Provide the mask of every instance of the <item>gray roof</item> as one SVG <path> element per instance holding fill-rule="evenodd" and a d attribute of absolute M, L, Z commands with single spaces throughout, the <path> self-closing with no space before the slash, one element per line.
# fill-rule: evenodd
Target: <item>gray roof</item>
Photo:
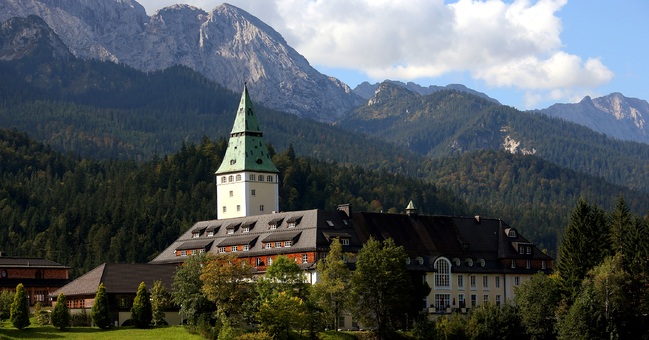
<path fill-rule="evenodd" d="M 301 231 L 297 231 L 295 232 L 286 232 L 274 233 L 266 236 L 262 241 L 263 242 L 285 241 L 292 240 L 299 236 L 301 233 Z"/>
<path fill-rule="evenodd" d="M 56 262 L 43 258 L 21 257 L 4 256 L 0 256 L 0 267 L 7 268 L 45 268 L 50 269 L 54 268 L 59 269 L 68 269 L 71 267 L 64 266 Z"/>
<path fill-rule="evenodd" d="M 247 235 L 249 236 L 245 236 L 231 237 L 223 239 L 218 245 L 218 247 L 232 246 L 239 245 L 251 245 L 256 241 L 259 236 L 260 235 Z"/>
<path fill-rule="evenodd" d="M 203 249 L 208 249 L 210 245 L 214 242 L 214 240 L 206 239 L 199 240 L 195 239 L 195 240 L 185 242 L 180 245 L 175 249 L 178 250 L 184 250 Z"/>
<path fill-rule="evenodd" d="M 106 292 L 110 294 L 135 294 L 141 282 L 144 282 L 148 290 L 152 288 L 155 281 L 160 280 L 169 293 L 172 289 L 173 278 L 177 269 L 176 265 L 127 264 L 126 264 L 104 263 L 59 289 L 51 293 L 49 297 L 57 297 L 61 291 L 65 296 L 86 295 L 95 295 L 100 284 L 103 283 L 106 288 Z"/>

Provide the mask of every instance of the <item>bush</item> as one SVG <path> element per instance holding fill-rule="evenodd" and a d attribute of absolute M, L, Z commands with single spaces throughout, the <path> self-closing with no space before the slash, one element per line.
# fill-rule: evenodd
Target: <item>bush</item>
<path fill-rule="evenodd" d="M 13 302 L 11 306 L 11 321 L 14 327 L 21 330 L 29 326 L 30 325 L 29 314 L 29 310 L 26 293 L 22 283 L 16 287 L 16 294 Z"/>
<path fill-rule="evenodd" d="M 7 290 L 3 290 L 0 294 L 0 319 L 9 319 L 11 314 L 11 306 L 15 298 L 15 292 L 13 291 Z"/>
<path fill-rule="evenodd" d="M 273 340 L 273 339 L 268 333 L 264 332 L 249 332 L 251 333 L 246 333 L 241 335 L 236 338 L 238 340 Z"/>
<path fill-rule="evenodd" d="M 40 302 L 37 302 L 34 309 L 34 317 L 39 326 L 49 325 L 51 321 L 50 320 L 50 311 L 42 308 Z"/>
<path fill-rule="evenodd" d="M 65 296 L 61 292 L 57 298 L 57 302 L 52 313 L 51 319 L 52 321 L 52 325 L 60 329 L 64 329 L 70 326 L 70 315 Z"/>
<path fill-rule="evenodd" d="M 435 320 L 430 320 L 427 315 L 420 315 L 416 321 L 413 331 L 413 335 L 417 340 L 421 340 L 434 339 L 437 337 L 436 324 Z"/>
<path fill-rule="evenodd" d="M 91 324 L 91 320 L 90 316 L 86 311 L 85 309 L 82 309 L 81 312 L 77 313 L 71 315 L 71 326 L 74 327 L 89 327 Z"/>
<path fill-rule="evenodd" d="M 98 289 L 95 299 L 94 305 L 92 306 L 91 315 L 92 320 L 97 327 L 102 328 L 107 328 L 111 325 L 111 321 L 109 307 L 108 297 L 103 283 L 101 283 Z"/>

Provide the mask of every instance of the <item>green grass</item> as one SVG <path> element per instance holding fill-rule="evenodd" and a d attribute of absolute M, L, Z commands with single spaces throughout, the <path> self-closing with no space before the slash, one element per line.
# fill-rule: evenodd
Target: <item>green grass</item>
<path fill-rule="evenodd" d="M 131 326 L 111 328 L 104 330 L 98 328 L 86 327 L 72 327 L 62 331 L 50 326 L 39 327 L 34 323 L 29 327 L 23 330 L 19 330 L 13 327 L 9 321 L 5 319 L 0 326 L 0 336 L 2 340 L 9 339 L 95 339 L 105 340 L 148 339 L 154 340 L 169 339 L 204 339 L 198 335 L 189 333 L 181 326 L 164 326 L 154 327 L 147 329 L 138 329 Z"/>

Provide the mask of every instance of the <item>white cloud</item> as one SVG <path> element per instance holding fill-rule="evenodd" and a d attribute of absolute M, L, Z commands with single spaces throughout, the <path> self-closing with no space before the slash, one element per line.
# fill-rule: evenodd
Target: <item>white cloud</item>
<path fill-rule="evenodd" d="M 564 52 L 560 36 L 562 29 L 561 19 L 555 15 L 566 4 L 568 0 L 518 0 L 508 3 L 498 0 L 462 0 L 446 5 L 443 0 L 257 0 L 231 0 L 230 3 L 252 13 L 282 34 L 289 44 L 306 57 L 312 64 L 335 68 L 359 69 L 373 79 L 392 79 L 409 80 L 426 77 L 436 77 L 454 72 L 467 72 L 475 79 L 495 87 L 513 87 L 528 90 L 549 90 L 577 87 L 595 87 L 610 81 L 615 76 L 598 58 L 589 58 L 584 62 L 582 57 Z M 195 0 L 192 4 L 208 11 L 220 4 L 207 0 Z M 141 1 L 150 13 L 154 11 L 146 3 L 154 0 Z"/>

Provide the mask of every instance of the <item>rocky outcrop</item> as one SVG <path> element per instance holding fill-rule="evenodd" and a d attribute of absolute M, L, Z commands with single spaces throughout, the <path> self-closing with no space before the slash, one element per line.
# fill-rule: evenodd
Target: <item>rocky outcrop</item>
<path fill-rule="evenodd" d="M 645 125 L 645 118 L 649 116 L 649 104 L 647 101 L 634 98 L 628 98 L 619 93 L 613 93 L 606 96 L 593 99 L 587 96 L 578 103 L 574 104 L 556 104 L 544 109 L 534 112 L 541 113 L 560 118 L 586 126 L 594 130 L 605 134 L 616 139 L 636 141 L 649 144 L 649 139 Z"/>
<path fill-rule="evenodd" d="M 25 17 L 31 14 L 40 15 L 76 56 L 82 58 L 93 58 L 124 63 L 141 70 L 149 71 L 162 69 L 178 64 L 182 64 L 235 91 L 240 91 L 244 82 L 248 82 L 248 88 L 256 100 L 269 107 L 322 121 L 332 122 L 363 102 L 362 98 L 353 93 L 349 87 L 337 79 L 321 74 L 311 66 L 305 58 L 287 44 L 280 34 L 255 17 L 236 7 L 226 4 L 217 7 L 209 13 L 189 5 L 173 5 L 158 11 L 149 18 L 141 5 L 132 0 L 1 0 L 0 5 L 0 18 L 3 22 L 12 17 Z"/>
<path fill-rule="evenodd" d="M 531 150 L 524 148 L 519 147 L 521 143 L 521 142 L 514 140 L 511 136 L 507 135 L 504 140 L 502 144 L 503 149 L 513 154 L 515 154 L 532 155 L 536 153 L 536 149 L 532 148 Z"/>
<path fill-rule="evenodd" d="M 446 86 L 440 86 L 432 85 L 425 87 L 412 82 L 404 83 L 400 81 L 388 80 L 383 81 L 385 82 L 372 84 L 366 81 L 356 86 L 353 90 L 354 93 L 366 99 L 373 97 L 375 92 L 380 84 L 388 82 L 405 88 L 421 95 L 427 95 L 442 90 L 455 90 L 468 93 L 473 94 L 498 104 L 500 104 L 497 100 L 492 98 L 481 92 L 476 91 L 460 84 L 450 84 Z"/>
<path fill-rule="evenodd" d="M 68 60 L 74 57 L 67 47 L 41 18 L 35 15 L 31 15 L 26 18 L 15 17 L 8 20 L 3 23 L 0 28 L 0 60 L 8 60 L 19 59 L 27 55 L 37 58 L 52 58 L 58 60 Z"/>

